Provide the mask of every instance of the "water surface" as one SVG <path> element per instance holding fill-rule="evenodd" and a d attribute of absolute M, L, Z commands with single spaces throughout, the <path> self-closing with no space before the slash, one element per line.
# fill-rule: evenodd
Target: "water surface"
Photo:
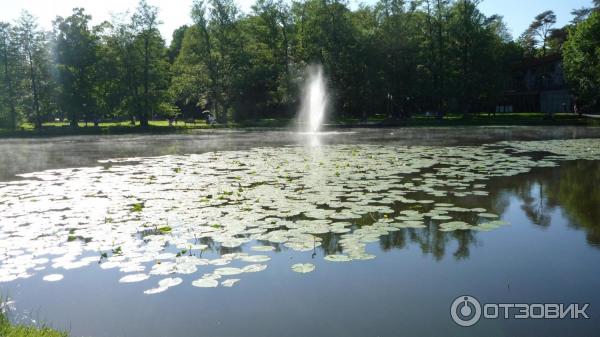
<path fill-rule="evenodd" d="M 341 130 L 314 141 L 286 132 L 234 132 L 183 136 L 94 138 L 80 137 L 3 143 L 0 148 L 12 163 L 3 162 L 0 192 L 3 282 L 0 286 L 15 302 L 14 318 L 47 322 L 76 336 L 435 336 L 440 335 L 505 336 L 592 335 L 600 326 L 597 316 L 600 251 L 599 141 L 522 142 L 518 140 L 590 138 L 597 129 L 483 128 L 465 130 Z M 578 302 L 591 304 L 591 319 L 551 321 L 485 320 L 470 328 L 460 328 L 450 320 L 449 307 L 455 297 L 469 293 L 484 302 Z M 263 271 L 220 276 L 219 283 L 226 279 L 240 279 L 233 287 L 199 288 L 192 283 L 221 268 L 239 268 L 257 264 L 267 266 Z M 183 283 L 151 296 L 144 293 L 166 277 L 180 277 Z M 290 269 L 297 263 L 312 263 L 316 269 L 304 275 Z M 124 276 L 140 273 L 150 278 L 136 283 L 119 283 Z M 65 278 L 56 282 L 43 281 L 44 275 L 59 274 Z M 254 251 L 252 246 L 271 246 L 274 251 Z M 23 151 L 6 152 L 9 144 Z M 196 271 L 186 270 L 194 258 Z M 260 262 L 246 261 L 257 255 Z M 351 261 L 334 262 L 342 256 Z"/>

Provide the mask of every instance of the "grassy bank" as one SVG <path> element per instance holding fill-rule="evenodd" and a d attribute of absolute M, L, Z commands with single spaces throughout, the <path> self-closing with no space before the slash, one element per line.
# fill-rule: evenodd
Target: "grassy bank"
<path fill-rule="evenodd" d="M 415 127 L 456 126 L 600 126 L 600 118 L 580 117 L 572 113 L 556 114 L 551 118 L 542 113 L 499 113 L 494 115 L 481 114 L 473 115 L 468 118 L 458 114 L 449 114 L 440 119 L 421 115 L 417 115 L 407 119 L 387 119 L 383 116 L 376 116 L 366 121 L 352 118 L 342 118 L 328 122 L 329 127 Z M 104 122 L 97 125 L 80 123 L 78 128 L 70 127 L 68 123 L 56 122 L 44 123 L 42 130 L 35 130 L 32 124 L 28 123 L 22 124 L 17 131 L 13 131 L 5 129 L 0 129 L 0 137 L 45 137 L 75 135 L 98 135 L 144 133 L 156 134 L 169 133 L 186 133 L 192 130 L 205 129 L 230 129 L 260 127 L 269 128 L 287 127 L 294 124 L 292 119 L 261 119 L 236 123 L 209 125 L 200 120 L 193 124 L 180 122 L 175 125 L 169 126 L 168 121 L 150 121 L 148 128 L 142 128 L 137 125 L 131 125 L 129 121 L 117 122 Z"/>
<path fill-rule="evenodd" d="M 61 332 L 45 327 L 39 328 L 31 326 L 15 325 L 11 324 L 8 319 L 4 314 L 0 313 L 0 336 L 3 337 L 66 337 L 69 335 L 65 332 Z"/>

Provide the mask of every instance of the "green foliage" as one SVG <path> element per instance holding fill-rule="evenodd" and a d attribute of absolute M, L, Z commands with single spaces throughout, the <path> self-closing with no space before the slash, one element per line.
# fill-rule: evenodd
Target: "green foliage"
<path fill-rule="evenodd" d="M 565 73 L 577 96 L 579 108 L 587 109 L 591 110 L 600 108 L 600 11 L 595 11 L 587 19 L 571 29 L 569 38 L 564 47 L 563 60 Z"/>
<path fill-rule="evenodd" d="M 17 129 L 18 119 L 16 99 L 17 99 L 16 93 L 18 88 L 19 74 L 19 61 L 18 38 L 14 27 L 7 23 L 0 22 L 0 61 L 1 67 L 0 72 L 1 76 L 0 105 L 0 127 L 4 126 L 13 130 Z"/>
<path fill-rule="evenodd" d="M 68 117 L 72 126 L 78 126 L 81 121 L 129 121 L 149 128 L 151 119 L 205 119 L 208 112 L 224 125 L 268 118 L 280 120 L 292 119 L 297 111 L 304 69 L 317 62 L 323 66 L 331 90 L 329 99 L 335 119 L 405 118 L 415 113 L 429 111 L 465 114 L 493 110 L 504 90 L 511 86 L 511 66 L 526 56 L 536 57 L 549 53 L 559 53 L 568 37 L 568 28 L 554 29 L 557 17 L 551 10 L 540 13 L 516 43 L 499 15 L 486 16 L 477 9 L 481 0 L 381 0 L 372 5 L 351 10 L 346 2 L 338 0 L 308 0 L 304 1 L 256 0 L 249 14 L 242 14 L 233 0 L 194 0 L 191 14 L 193 24 L 176 29 L 168 49 L 158 29 L 160 22 L 158 9 L 141 0 L 132 15 L 125 14 L 96 26 L 90 26 L 91 17 L 78 7 L 66 18 L 56 18 L 52 35 L 39 30 L 33 17 L 25 12 L 16 25 L 0 23 L 0 124 L 14 129 L 20 121 L 31 122 L 37 129 L 45 122 Z M 576 46 L 598 42 L 579 30 L 589 26 L 598 7 L 576 9 L 571 36 L 586 41 L 570 43 L 568 73 L 583 100 L 591 100 L 597 83 L 590 79 L 595 74 L 593 61 L 580 62 L 587 52 L 586 61 L 594 54 Z"/>
<path fill-rule="evenodd" d="M 86 121 L 97 119 L 95 84 L 98 42 L 98 37 L 89 29 L 89 23 L 91 16 L 85 14 L 83 8 L 75 8 L 72 15 L 66 18 L 59 17 L 54 21 L 55 33 L 54 42 L 56 53 L 56 65 L 58 73 L 60 89 L 59 99 L 61 110 L 69 116 L 71 127 L 77 127 L 79 120 L 83 117 Z"/>

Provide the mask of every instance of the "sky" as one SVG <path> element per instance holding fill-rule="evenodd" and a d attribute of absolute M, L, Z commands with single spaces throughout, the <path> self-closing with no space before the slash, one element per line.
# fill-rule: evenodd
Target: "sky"
<path fill-rule="evenodd" d="M 84 7 L 87 13 L 92 15 L 92 23 L 96 24 L 111 18 L 111 14 L 123 12 L 128 10 L 133 11 L 139 0 L 0 0 L 0 21 L 12 22 L 19 16 L 22 10 L 27 10 L 38 18 L 40 27 L 50 30 L 52 26 L 52 21 L 58 16 L 68 16 L 74 7 Z M 578 8 L 591 5 L 592 0 L 483 0 L 480 9 L 486 15 L 498 14 L 504 16 L 505 21 L 514 37 L 518 37 L 527 27 L 535 15 L 549 9 L 555 10 L 558 20 L 558 27 L 570 22 L 571 17 L 570 12 L 573 8 Z M 163 23 L 160 28 L 163 36 L 166 40 L 170 41 L 172 33 L 178 26 L 191 23 L 189 12 L 193 0 L 149 0 L 147 2 L 160 8 L 159 17 Z M 255 0 L 235 0 L 243 11 L 249 12 Z M 350 0 L 350 8 L 356 8 L 360 2 L 371 4 L 377 0 Z"/>

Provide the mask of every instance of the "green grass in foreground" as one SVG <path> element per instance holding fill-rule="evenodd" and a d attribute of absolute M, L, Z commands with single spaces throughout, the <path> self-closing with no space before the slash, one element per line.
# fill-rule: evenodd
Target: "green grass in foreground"
<path fill-rule="evenodd" d="M 0 313 L 0 336 L 3 337 L 66 337 L 69 335 L 65 332 L 61 332 L 45 327 L 38 328 L 32 326 L 14 325 L 10 323 L 8 319 L 4 314 Z"/>

